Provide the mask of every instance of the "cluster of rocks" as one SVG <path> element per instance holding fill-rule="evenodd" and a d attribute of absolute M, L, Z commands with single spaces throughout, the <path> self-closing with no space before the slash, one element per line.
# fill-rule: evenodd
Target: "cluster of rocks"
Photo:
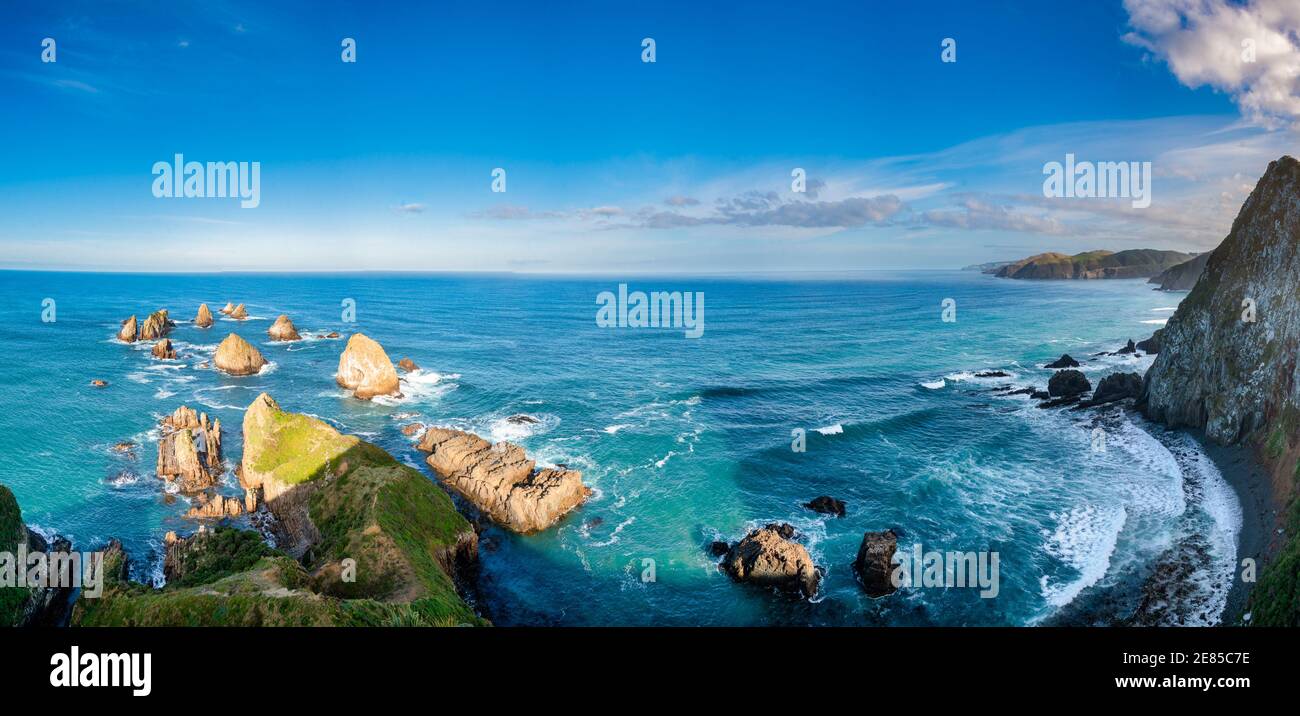
<path fill-rule="evenodd" d="M 223 314 L 235 320 L 246 320 L 248 317 L 246 306 L 242 303 L 235 305 L 229 302 L 219 311 Z"/>
<path fill-rule="evenodd" d="M 198 413 L 189 407 L 182 405 L 172 414 L 161 419 L 158 445 L 156 474 L 169 482 L 176 482 L 181 493 L 195 493 L 212 487 L 221 471 L 222 458 L 221 447 L 221 425 L 219 419 L 210 421 L 206 413 Z"/>
<path fill-rule="evenodd" d="M 814 563 L 806 548 L 797 541 L 799 536 L 794 527 L 785 523 L 771 523 L 759 529 L 752 530 L 735 545 L 716 540 L 709 545 L 712 556 L 720 557 L 719 568 L 736 581 L 750 583 L 809 598 L 815 595 L 825 570 Z M 866 593 L 871 599 L 886 596 L 897 590 L 891 577 L 894 570 L 893 558 L 897 549 L 897 533 L 892 530 L 865 533 L 851 568 Z"/>
<path fill-rule="evenodd" d="M 139 341 L 149 341 L 161 339 L 174 328 L 175 322 L 170 320 L 166 309 L 160 309 L 148 315 L 142 323 L 138 323 L 136 316 L 132 315 L 122 322 L 116 337 L 123 342 L 131 343 Z"/>
<path fill-rule="evenodd" d="M 544 530 L 585 501 L 591 491 L 582 483 L 581 472 L 562 468 L 538 468 L 521 447 L 504 441 L 494 444 L 474 434 L 452 429 L 428 427 L 416 447 L 429 455 L 426 461 L 444 483 L 497 523 L 515 532 L 528 533 Z"/>

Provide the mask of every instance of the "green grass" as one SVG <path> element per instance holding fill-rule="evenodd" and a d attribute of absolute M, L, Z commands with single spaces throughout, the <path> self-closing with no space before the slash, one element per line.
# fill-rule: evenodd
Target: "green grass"
<path fill-rule="evenodd" d="M 13 493 L 6 487 L 0 484 L 0 551 L 16 552 L 18 546 L 27 540 L 26 528 L 22 520 L 20 508 Z M 7 627 L 15 624 L 30 595 L 30 589 L 15 587 L 0 588 L 0 627 Z M 16 569 L 23 567 L 15 565 Z"/>
<path fill-rule="evenodd" d="M 1297 537 L 1300 532 L 1300 500 L 1292 500 L 1286 522 L 1287 542 L 1274 560 L 1261 571 L 1258 582 L 1253 588 L 1247 609 L 1253 615 L 1250 624 L 1256 626 L 1300 626 L 1300 541 Z"/>
<path fill-rule="evenodd" d="M 256 532 L 225 527 L 218 527 L 215 532 L 202 539 L 202 549 L 191 548 L 183 552 L 180 578 L 168 584 L 168 588 L 193 586 L 210 583 L 239 572 L 249 570 L 263 558 L 278 553 L 265 544 L 260 535 Z"/>

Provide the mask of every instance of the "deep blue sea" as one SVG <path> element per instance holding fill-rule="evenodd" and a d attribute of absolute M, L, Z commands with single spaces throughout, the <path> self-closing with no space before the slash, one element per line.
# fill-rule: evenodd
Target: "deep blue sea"
<path fill-rule="evenodd" d="M 482 537 L 479 605 L 496 623 L 542 625 L 1015 625 L 1049 623 L 1067 613 L 1123 612 L 1141 598 L 1143 581 L 1165 550 L 1192 539 L 1205 555 L 1183 585 L 1199 607 L 1178 613 L 1184 624 L 1215 620 L 1226 596 L 1242 519 L 1236 497 L 1193 440 L 1119 411 L 1104 422 L 1105 450 L 1094 450 L 1093 413 L 1038 409 L 1034 400 L 991 392 L 997 385 L 1044 386 L 1052 371 L 1038 367 L 1066 352 L 1080 358 L 1145 338 L 1169 316 L 1183 294 L 1159 293 L 1142 281 L 1015 282 L 966 271 L 925 271 L 796 276 L 598 278 L 513 275 L 164 275 L 0 272 L 0 374 L 0 481 L 15 490 L 28 522 L 88 550 L 113 537 L 123 539 L 141 580 L 161 580 L 160 545 L 166 530 L 193 531 L 184 498 L 167 494 L 153 473 L 157 419 L 183 403 L 222 419 L 229 462 L 239 461 L 242 409 L 263 390 L 289 410 L 312 414 L 373 442 L 431 475 L 400 427 L 413 421 L 451 426 L 522 444 L 538 461 L 580 469 L 595 495 L 545 534 L 520 536 L 489 528 Z M 850 569 L 864 531 L 898 528 L 901 550 L 996 551 L 1000 556 L 1000 592 L 991 600 L 968 588 L 909 588 L 881 601 L 868 599 Z M 706 550 L 713 539 L 734 541 L 767 522 L 789 522 L 827 574 L 814 600 L 800 600 L 729 580 Z M 704 292 L 705 332 L 693 340 L 672 329 L 607 329 L 596 326 L 597 295 L 624 282 L 635 290 Z M 336 386 L 333 377 L 347 335 L 358 330 L 381 342 L 394 362 L 408 356 L 422 368 L 404 379 L 402 399 L 359 402 Z M 113 339 L 121 319 L 169 308 L 179 361 L 153 361 L 147 345 L 125 345 Z M 236 379 L 199 366 L 230 331 L 250 339 L 273 364 L 260 375 Z M 246 303 L 251 319 L 198 330 L 191 322 L 202 301 L 214 311 L 229 302 Z M 271 343 L 264 332 L 284 312 L 304 335 L 337 330 L 345 339 Z M 1145 371 L 1151 357 L 1107 356 L 1083 365 L 1092 382 L 1114 370 Z M 848 502 L 843 519 L 817 514 L 800 505 L 823 493 Z M 541 419 L 536 425 L 514 425 L 504 419 L 521 412 Z M 956 321 L 941 321 L 941 302 L 956 300 Z M 794 429 L 807 430 L 805 452 L 791 450 Z M 132 456 L 110 449 L 124 439 L 140 444 Z M 345 299 L 356 301 L 355 324 L 342 320 Z M 43 299 L 54 299 L 54 322 L 43 322 Z M 1011 378 L 976 378 L 989 369 L 1010 372 Z M 232 473 L 224 489 L 239 492 Z"/>

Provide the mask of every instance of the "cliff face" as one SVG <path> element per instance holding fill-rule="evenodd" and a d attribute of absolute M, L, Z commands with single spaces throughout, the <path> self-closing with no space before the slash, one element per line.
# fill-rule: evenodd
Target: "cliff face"
<path fill-rule="evenodd" d="M 1206 252 L 1189 261 L 1177 265 L 1150 279 L 1149 283 L 1158 284 L 1158 290 L 1167 291 L 1190 291 L 1196 284 L 1212 252 Z"/>
<path fill-rule="evenodd" d="M 996 273 L 998 277 L 1024 279 L 1099 279 L 1146 278 L 1156 275 L 1169 268 L 1192 259 L 1193 255 L 1180 252 L 1145 249 L 1134 249 L 1117 252 L 1101 250 L 1071 255 L 1056 253 L 1045 253 L 1029 257 L 1002 267 Z"/>
<path fill-rule="evenodd" d="M 1149 418 L 1176 426 L 1203 428 L 1211 439 L 1224 444 L 1237 443 L 1261 431 L 1281 431 L 1280 439 L 1290 441 L 1290 435 L 1300 424 L 1300 386 L 1296 379 L 1296 352 L 1300 339 L 1300 300 L 1296 293 L 1300 263 L 1300 163 L 1288 156 L 1272 163 L 1235 220 L 1231 232 L 1207 260 L 1203 275 L 1162 331 L 1160 352 L 1145 378 L 1141 402 Z"/>
<path fill-rule="evenodd" d="M 1257 625 L 1300 625 L 1300 501 L 1295 501 L 1295 487 L 1300 468 L 1300 383 L 1297 379 L 1297 352 L 1300 336 L 1300 163 L 1287 155 L 1272 163 L 1245 203 L 1223 243 L 1207 257 L 1203 274 L 1160 334 L 1160 352 L 1145 377 L 1138 404 L 1149 418 L 1175 426 L 1203 428 L 1209 439 L 1224 444 L 1240 443 L 1253 446 L 1271 472 L 1273 493 L 1278 500 L 1291 502 L 1283 532 L 1289 540 L 1259 576 L 1247 608 Z"/>

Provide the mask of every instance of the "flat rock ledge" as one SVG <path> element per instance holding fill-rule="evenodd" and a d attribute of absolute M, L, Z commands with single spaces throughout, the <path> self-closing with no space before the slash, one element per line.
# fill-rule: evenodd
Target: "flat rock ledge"
<path fill-rule="evenodd" d="M 590 491 L 582 483 L 580 472 L 566 469 L 548 468 L 538 469 L 522 448 L 508 442 L 492 443 L 474 434 L 452 429 L 431 427 L 426 430 L 417 447 L 428 454 L 427 462 L 446 485 L 469 501 L 498 524 L 520 534 L 548 529 L 567 513 L 584 502 Z"/>

